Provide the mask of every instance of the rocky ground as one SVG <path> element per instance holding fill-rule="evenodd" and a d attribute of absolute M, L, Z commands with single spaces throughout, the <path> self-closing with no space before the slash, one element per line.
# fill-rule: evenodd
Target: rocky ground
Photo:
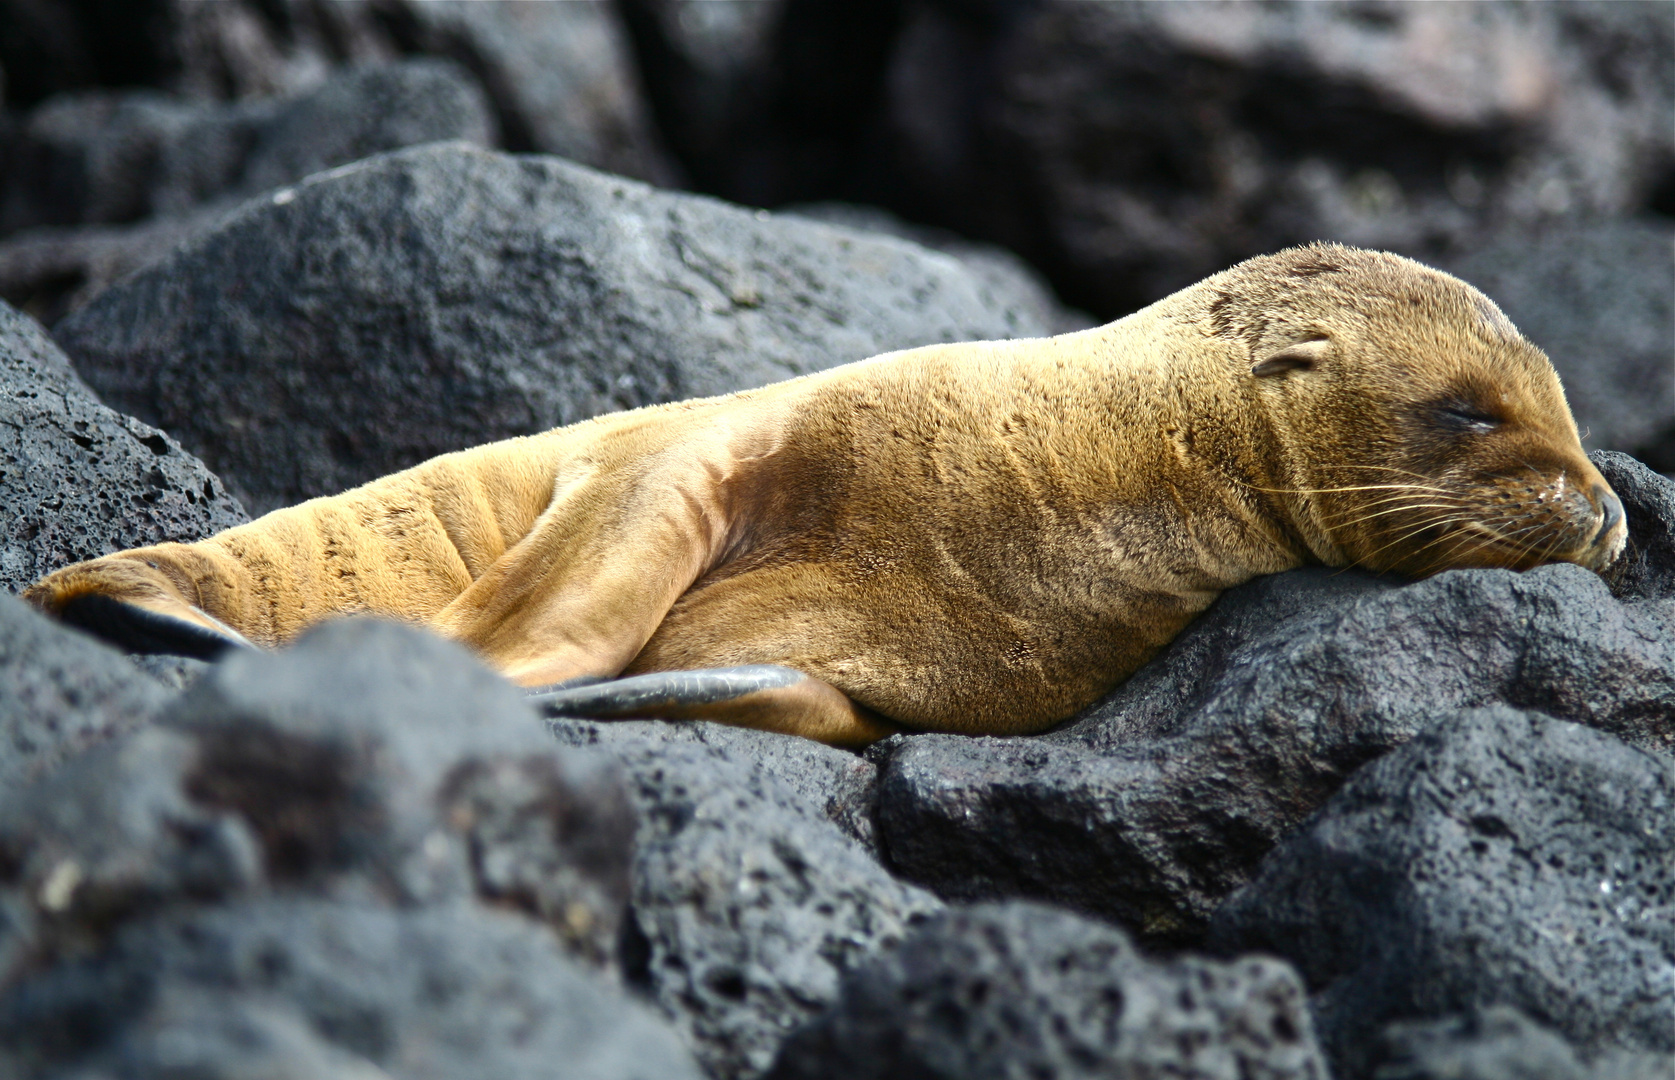
<path fill-rule="evenodd" d="M 1481 285 L 1555 359 L 1598 465 L 1626 504 L 1631 546 L 1605 578 L 1571 567 L 1446 573 L 1420 583 L 1309 569 L 1233 589 L 1139 674 L 1052 734 L 1019 740 L 900 735 L 857 755 L 801 740 L 699 723 L 544 721 L 464 651 L 408 627 L 344 620 L 279 653 L 201 662 L 125 657 L 0 595 L 0 1075 L 30 1078 L 1041 1078 L 1133 1077 L 1436 1080 L 1667 1078 L 1675 1053 L 1675 483 L 1675 18 L 1660 5 L 1138 5 L 910 0 L 574 4 L 153 0 L 121 6 L 0 1 L 0 586 L 13 593 L 53 567 L 125 546 L 198 536 L 454 448 L 637 405 L 752 386 L 917 343 L 1053 333 L 1113 316 L 1246 254 L 1317 235 L 1416 253 Z"/>

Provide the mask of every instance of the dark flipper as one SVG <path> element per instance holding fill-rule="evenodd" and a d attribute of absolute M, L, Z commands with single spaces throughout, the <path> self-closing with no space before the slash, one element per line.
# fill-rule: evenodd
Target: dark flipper
<path fill-rule="evenodd" d="M 249 648 L 248 644 L 187 621 L 158 613 L 97 593 L 89 593 L 67 600 L 57 612 L 60 619 L 128 652 L 173 655 L 213 661 L 230 649 Z"/>
<path fill-rule="evenodd" d="M 654 673 L 607 681 L 573 681 L 558 688 L 539 688 L 529 698 L 544 715 L 554 718 L 704 720 L 805 736 L 836 745 L 862 746 L 900 730 L 825 682 L 790 668 L 774 665 L 753 665 L 740 667 Z"/>

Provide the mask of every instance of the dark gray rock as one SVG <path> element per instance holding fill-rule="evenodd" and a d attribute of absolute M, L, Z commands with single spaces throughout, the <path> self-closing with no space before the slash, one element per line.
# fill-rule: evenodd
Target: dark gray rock
<path fill-rule="evenodd" d="M 192 541 L 249 519 L 208 469 L 165 433 L 103 406 L 76 376 L 63 355 L 36 323 L 0 302 L 0 519 L 6 523 L 0 538 L 0 588 L 14 592 L 63 565 L 126 548 L 167 541 Z"/>
<path fill-rule="evenodd" d="M 420 59 L 344 70 L 307 92 L 293 97 L 221 104 L 187 101 L 152 92 L 92 93 L 56 99 L 32 113 L 5 153 L 10 164 L 0 188 L 0 231 L 24 230 L 0 243 L 0 296 L 48 323 L 83 305 L 112 282 L 158 259 L 186 239 L 215 227 L 242 198 L 381 151 L 448 138 L 492 144 L 494 121 L 477 85 L 460 69 L 444 60 Z"/>
<path fill-rule="evenodd" d="M 609 172 L 662 184 L 673 184 L 680 174 L 663 151 L 640 95 L 639 80 L 613 4 L 605 0 L 559 3 L 521 1 L 487 4 L 458 0 L 396 0 L 380 5 L 381 27 L 403 51 L 450 57 L 472 72 L 493 104 L 500 129 L 500 146 L 507 150 L 553 154 Z"/>
<path fill-rule="evenodd" d="M 1615 596 L 1628 601 L 1675 598 L 1675 480 L 1657 473 L 1627 455 L 1598 450 L 1589 456 L 1623 502 L 1630 535 L 1625 550 L 1606 575 Z"/>
<path fill-rule="evenodd" d="M 704 746 L 624 741 L 602 742 L 601 749 L 617 757 L 632 778 L 641 821 L 633 871 L 632 930 L 625 948 L 625 969 L 669 1014 L 710 1074 L 746 1080 L 762 1075 L 786 1035 L 837 997 L 840 976 L 903 938 L 909 926 L 941 907 L 931 895 L 891 878 L 861 846 L 826 819 L 818 805 L 776 779 L 770 770 L 735 760 L 732 754 Z"/>
<path fill-rule="evenodd" d="M 1675 805 L 1675 764 L 1599 732 L 1532 713 L 1496 708 L 1461 713 L 1357 774 L 1311 821 L 1272 852 L 1253 881 L 1216 912 L 1211 941 L 1225 951 L 1265 950 L 1292 959 L 1311 987 L 1317 1027 L 1341 1077 L 1369 1076 L 1375 1034 L 1390 1020 L 1434 1018 L 1493 1005 L 1511 1005 L 1570 1040 L 1586 1056 L 1612 1049 L 1675 1055 L 1675 840 L 1666 826 Z"/>
<path fill-rule="evenodd" d="M 373 897 L 400 904 L 478 901 L 531 915 L 556 940 L 599 967 L 612 968 L 626 902 L 634 816 L 615 765 L 598 755 L 556 746 L 518 692 L 454 645 L 410 628 L 363 619 L 329 623 L 281 655 L 240 653 L 215 666 L 151 727 L 83 754 L 32 786 L 0 793 L 0 892 L 13 916 L 0 927 L 0 956 L 14 965 L 71 950 L 84 938 L 162 907 L 275 889 Z M 0 985 L 20 974 L 0 968 Z"/>
<path fill-rule="evenodd" d="M 1029 740 L 912 735 L 886 748 L 877 819 L 882 846 L 895 870 L 948 898 L 1036 897 L 1104 915 L 1163 939 L 1193 941 L 1220 900 L 1248 879 L 1267 850 L 1330 796 L 1353 771 L 1459 709 L 1499 702 L 1547 711 L 1667 752 L 1675 738 L 1675 607 L 1668 600 L 1620 604 L 1597 575 L 1563 564 L 1526 572 L 1457 570 L 1414 584 L 1322 569 L 1264 577 L 1229 592 L 1153 661 L 1067 728 Z"/>
<path fill-rule="evenodd" d="M 32 112 L 13 138 L 0 206 L 0 225 L 6 233 L 30 226 L 127 223 L 154 216 L 177 216 L 218 197 L 253 194 L 380 151 L 448 138 L 492 144 L 494 124 L 478 87 L 459 67 L 442 60 L 420 59 L 344 70 L 301 96 L 221 104 L 195 102 L 153 92 L 93 92 L 56 98 Z"/>
<path fill-rule="evenodd" d="M 44 774 L 86 748 L 146 723 L 170 696 L 165 689 L 135 669 L 123 656 L 89 637 L 55 623 L 13 597 L 0 594 L 0 791 L 10 790 Z"/>
<path fill-rule="evenodd" d="M 796 793 L 869 851 L 876 854 L 873 815 L 876 804 L 877 766 L 861 756 L 800 737 L 700 721 L 620 721 L 554 720 L 549 723 L 558 740 L 566 745 L 608 747 L 621 743 L 652 744 L 696 744 L 711 748 L 734 761 L 750 764 Z"/>
<path fill-rule="evenodd" d="M 1608 1053 L 1592 1063 L 1581 1061 L 1565 1040 L 1529 1020 L 1514 1007 L 1497 1005 L 1441 1020 L 1394 1022 L 1383 1033 L 1380 1064 L 1374 1069 L 1374 1080 L 1667 1080 L 1671 1066 L 1667 1056 L 1620 1051 Z"/>
<path fill-rule="evenodd" d="M 1666 471 L 1675 471 L 1675 259 L 1675 224 L 1664 218 L 1555 224 L 1540 230 L 1506 232 L 1458 257 L 1440 262 L 1441 267 L 1475 285 L 1497 302 L 1527 338 L 1547 352 L 1560 375 L 1586 447 L 1627 452 Z"/>
<path fill-rule="evenodd" d="M 149 1078 L 321 1075 L 313 1072 L 257 1073 L 256 1065 L 324 1063 L 330 1077 L 410 1076 L 454 1080 L 494 1077 L 509 1080 L 695 1080 L 700 1075 L 672 1031 L 648 1010 L 566 956 L 549 933 L 531 921 L 469 905 L 403 910 L 298 897 L 274 897 L 215 907 L 180 909 L 125 926 L 97 956 L 64 964 L 0 993 L 0 1070 L 30 1080 L 74 1072 Z"/>
<path fill-rule="evenodd" d="M 769 1080 L 861 1080 L 912 1077 L 928 1080 L 1066 1080 L 1101 1077 L 1264 1078 L 1326 1079 L 1328 1073 L 1312 1034 L 1302 982 L 1285 963 L 1259 957 L 1224 963 L 1192 957 L 1148 960 L 1114 927 L 1041 905 L 1015 902 L 950 911 L 915 931 L 900 947 L 846 977 L 839 1002 L 787 1040 Z"/>
<path fill-rule="evenodd" d="M 257 508 L 330 493 L 446 451 L 573 422 L 604 411 L 741 389 L 915 344 L 1042 333 L 1023 309 L 952 259 L 897 240 L 757 214 L 702 198 L 664 193 L 551 158 L 515 158 L 454 144 L 422 147 L 369 159 L 254 202 L 222 227 L 107 291 L 56 329 L 80 371 L 108 400 L 156 419 L 200 451 Z"/>

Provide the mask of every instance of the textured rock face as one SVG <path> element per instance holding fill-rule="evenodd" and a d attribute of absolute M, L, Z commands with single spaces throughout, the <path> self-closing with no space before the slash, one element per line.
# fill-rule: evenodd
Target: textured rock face
<path fill-rule="evenodd" d="M 374 158 L 252 204 L 221 228 L 108 291 L 57 328 L 58 339 L 106 400 L 162 424 L 203 455 L 253 507 L 264 508 L 337 491 L 442 452 L 576 421 L 600 412 L 754 386 L 898 348 L 943 341 L 1032 335 L 1045 329 L 957 261 L 896 240 L 757 215 L 705 199 L 664 193 L 549 158 L 520 159 L 455 145 L 437 145 Z"/>
<path fill-rule="evenodd" d="M 620 744 L 698 745 L 711 748 L 726 757 L 768 775 L 820 811 L 842 831 L 876 855 L 873 815 L 876 804 L 877 767 L 863 757 L 803 738 L 700 721 L 614 721 L 553 720 L 551 726 L 558 739 L 567 745 L 599 747 L 608 751 Z"/>
<path fill-rule="evenodd" d="M 1499 702 L 1540 709 L 1667 751 L 1675 734 L 1675 611 L 1667 601 L 1621 604 L 1598 577 L 1579 568 L 1555 565 L 1519 575 L 1503 571 L 1451 572 L 1414 585 L 1316 569 L 1259 579 L 1226 594 L 1160 656 L 1068 728 L 1036 740 L 916 736 L 895 745 L 880 780 L 878 824 L 882 846 L 899 872 L 951 899 L 1028 895 L 1099 913 L 1159 937 L 1191 940 L 1220 900 L 1249 877 L 1264 853 L 1362 766 L 1459 708 Z"/>
<path fill-rule="evenodd" d="M 60 626 L 9 595 L 0 595 L 0 791 L 13 789 L 49 771 L 68 758 L 94 744 L 141 725 L 159 709 L 167 694 L 120 655 L 86 636 Z"/>
<path fill-rule="evenodd" d="M 228 103 L 190 101 L 151 93 L 88 93 L 57 98 L 29 114 L 5 150 L 8 168 L 0 185 L 0 232 L 24 231 L 0 244 L 0 295 L 50 323 L 123 275 L 156 260 L 178 243 L 217 224 L 240 198 L 379 152 L 433 140 L 460 139 L 486 145 L 494 142 L 494 121 L 482 93 L 465 72 L 444 60 L 419 59 L 343 70 L 316 88 L 292 97 Z"/>
<path fill-rule="evenodd" d="M 1675 482 L 1622 453 L 1596 452 L 1589 456 L 1622 500 L 1630 527 L 1630 541 L 1620 558 L 1607 572 L 1614 594 L 1627 601 L 1675 598 Z"/>
<path fill-rule="evenodd" d="M 1494 298 L 1525 336 L 1546 351 L 1558 370 L 1585 446 L 1627 452 L 1665 472 L 1675 471 L 1675 299 L 1675 223 L 1651 217 L 1626 221 L 1599 221 L 1551 226 L 1533 234 L 1509 232 L 1440 265 Z"/>
<path fill-rule="evenodd" d="M 1465 6 L 1335 2 L 1224 3 L 846 3 L 836 0 L 700 5 L 671 0 L 626 0 L 623 4 L 657 115 L 697 187 L 759 206 L 831 198 L 883 203 L 906 216 L 1007 245 L 1047 272 L 1066 299 L 1106 317 L 1129 311 L 1247 256 L 1319 237 L 1419 254 L 1438 254 L 1494 225 L 1668 208 L 1675 144 L 1668 119 L 1675 102 L 1675 28 L 1656 5 L 1478 3 Z"/>
<path fill-rule="evenodd" d="M 1117 929 L 1041 905 L 1015 902 L 950 911 L 917 930 L 901 947 L 847 977 L 838 1003 L 787 1040 L 770 1080 L 870 1080 L 909 1076 L 950 1080 L 1028 1077 L 1037 1080 L 1130 1076 L 1236 1080 L 1252 1076 L 1325 1080 L 1328 1071 L 1313 1038 L 1300 980 L 1285 964 L 1258 957 L 1223 963 L 1188 957 L 1165 961 L 1146 960 Z"/>
<path fill-rule="evenodd" d="M 625 947 L 627 974 L 670 1014 L 712 1075 L 750 1079 L 764 1073 L 785 1035 L 837 997 L 841 975 L 903 938 L 911 925 L 942 906 L 924 891 L 897 881 L 808 801 L 761 765 L 751 767 L 714 748 L 624 740 L 604 744 L 630 774 L 641 821 L 634 859 L 631 942 Z"/>
<path fill-rule="evenodd" d="M 160 1080 L 184 1075 L 361 1078 L 409 1076 L 454 1080 L 493 1077 L 509 1080 L 697 1080 L 699 1074 L 666 1025 L 565 956 L 550 935 L 529 921 L 479 908 L 387 909 L 350 901 L 276 897 L 205 909 L 184 908 L 122 929 L 97 959 L 63 965 L 0 999 L 0 1061 L 14 1077 L 66 1076 L 53 1067 L 67 1061 L 89 1073 Z M 116 1036 L 103 1046 L 86 1037 L 89 1027 Z M 297 1071 L 266 1073 L 281 1064 Z"/>
<path fill-rule="evenodd" d="M 1668 1076 L 1669 1061 L 1666 1055 L 1611 1051 L 1587 1061 L 1582 1060 L 1565 1040 L 1529 1020 L 1514 1007 L 1497 1005 L 1440 1020 L 1395 1022 L 1386 1028 L 1376 1080 L 1656 1080 Z"/>
<path fill-rule="evenodd" d="M 103 406 L 77 377 L 61 352 L 33 321 L 0 302 L 0 522 L 0 587 L 14 592 L 55 568 L 120 549 L 165 541 L 192 541 L 248 519 L 211 471 L 165 433 Z"/>
<path fill-rule="evenodd" d="M 1315 1021 L 1343 1076 L 1366 1076 L 1368 1034 L 1386 1020 L 1433 1017 L 1496 1004 L 1508 1004 L 1561 1033 L 1589 1055 L 1611 1048 L 1675 1054 L 1675 850 L 1666 822 L 1675 804 L 1675 768 L 1667 757 L 1633 749 L 1604 734 L 1535 714 L 1501 708 L 1463 713 L 1358 773 L 1312 820 L 1271 854 L 1254 880 L 1217 912 L 1211 939 L 1226 950 L 1261 949 L 1294 959 L 1313 992 Z"/>
<path fill-rule="evenodd" d="M 220 663 L 150 726 L 81 754 L 35 784 L 0 791 L 0 1071 L 37 1077 L 75 1068 L 164 1077 L 181 1045 L 227 1076 L 258 1061 L 318 1061 L 335 1069 L 380 1068 L 398 1075 L 644 1077 L 696 1075 L 674 1032 L 623 997 L 614 980 L 636 819 L 616 766 L 594 754 L 557 747 L 515 690 L 451 644 L 394 624 L 347 620 L 324 627 L 282 655 L 239 654 Z M 211 991 L 221 1002 L 205 1016 L 196 1011 Z"/>

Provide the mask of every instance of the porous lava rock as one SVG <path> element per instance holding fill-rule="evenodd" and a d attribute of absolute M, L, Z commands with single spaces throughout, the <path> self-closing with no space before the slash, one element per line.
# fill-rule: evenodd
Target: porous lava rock
<path fill-rule="evenodd" d="M 256 1062 L 317 1061 L 335 1068 L 430 1076 L 571 1076 L 602 1080 L 698 1075 L 674 1031 L 620 990 L 617 950 L 627 899 L 636 818 L 618 768 L 603 756 L 557 745 L 518 692 L 455 645 L 398 624 L 348 619 L 321 627 L 281 654 L 236 653 L 214 666 L 150 725 L 86 751 L 35 783 L 0 792 L 0 1072 L 33 1078 L 73 1069 L 168 1077 L 171 1044 L 215 1075 L 234 1075 Z M 197 1012 L 211 993 L 220 1005 Z"/>
<path fill-rule="evenodd" d="M 1664 1055 L 1614 1051 L 1584 1061 L 1564 1039 L 1535 1023 L 1512 1006 L 1496 1005 L 1437 1020 L 1393 1022 L 1383 1032 L 1375 1080 L 1662 1080 L 1669 1075 L 1669 1058 Z"/>
<path fill-rule="evenodd" d="M 167 541 L 192 541 L 249 519 L 214 474 L 165 433 L 102 405 L 77 376 L 64 355 L 33 320 L 0 302 L 0 522 L 0 588 L 13 593 L 60 566 L 126 548 Z"/>
<path fill-rule="evenodd" d="M 58 339 L 104 399 L 160 423 L 198 452 L 255 508 L 337 491 L 450 450 L 569 423 L 606 411 L 736 390 L 918 344 L 1040 334 L 1025 306 L 998 292 L 955 259 L 894 239 L 760 214 L 694 196 L 667 193 L 552 158 L 510 156 L 456 144 L 437 144 L 369 158 L 254 202 L 222 226 L 110 289 L 55 328 Z"/>
<path fill-rule="evenodd" d="M 950 910 L 916 930 L 900 947 L 845 977 L 839 1001 L 789 1038 L 769 1076 L 771 1080 L 876 1080 L 908 1076 L 930 1080 L 1076 1080 L 1100 1077 L 1176 1076 L 1182 1080 L 1242 1080 L 1249 1077 L 1325 1080 L 1328 1070 L 1312 1035 L 1301 979 L 1283 962 L 1253 956 L 1224 963 L 1186 955 L 1157 961 L 1141 955 L 1119 929 L 1043 905 L 1017 901 Z"/>
<path fill-rule="evenodd" d="M 510 914 L 466 905 L 401 909 L 347 899 L 271 895 L 222 906 L 182 906 L 123 926 L 95 957 L 69 961 L 0 994 L 0 1066 L 24 1080 L 70 1075 L 169 1080 L 183 1076 L 409 1077 L 455 1080 L 698 1080 L 700 1074 L 670 1028 L 649 1010 L 574 961 L 540 925 Z M 309 1071 L 267 1073 L 279 1063 Z"/>
<path fill-rule="evenodd" d="M 151 91 L 92 92 L 56 98 L 27 115 L 4 149 L 7 166 L 0 188 L 0 231 L 17 233 L 0 244 L 0 295 L 48 322 L 81 305 L 118 278 L 157 259 L 186 238 L 214 227 L 242 198 L 381 151 L 453 138 L 491 146 L 495 122 L 480 90 L 467 74 L 446 60 L 420 59 L 341 70 L 318 86 L 297 96 L 225 103 L 182 100 Z"/>
<path fill-rule="evenodd" d="M 796 793 L 869 851 L 876 854 L 873 815 L 876 803 L 877 765 L 861 756 L 797 736 L 701 721 L 638 720 L 608 722 L 566 719 L 550 721 L 555 735 L 564 744 L 606 748 L 623 743 L 682 744 L 708 746 L 730 759 L 764 773 Z"/>
<path fill-rule="evenodd" d="M 1630 537 L 1618 560 L 1605 573 L 1615 595 L 1626 601 L 1675 598 L 1675 480 L 1656 472 L 1626 454 L 1598 450 L 1589 457 L 1622 501 Z"/>
<path fill-rule="evenodd" d="M 1397 751 L 1359 771 L 1310 821 L 1271 853 L 1254 879 L 1216 912 L 1210 941 L 1224 951 L 1262 950 L 1292 959 L 1310 986 L 1317 1027 L 1341 1077 L 1368 1077 L 1374 1036 L 1390 1020 L 1438 1018 L 1472 1009 L 1507 1004 L 1564 1036 L 1587 1056 L 1614 1049 L 1675 1055 L 1675 842 L 1665 825 L 1675 805 L 1675 764 L 1666 756 L 1632 748 L 1610 735 L 1534 713 L 1496 707 L 1449 716 Z"/>
<path fill-rule="evenodd" d="M 161 706 L 169 694 L 152 679 L 142 674 L 120 654 L 89 637 L 54 622 L 10 595 L 0 595 L 0 790 L 12 790 L 48 772 L 68 758 L 97 743 L 144 724 Z"/>
<path fill-rule="evenodd" d="M 1417 583 L 1315 568 L 1268 576 L 1231 590 L 1151 662 L 1065 729 L 1034 739 L 978 739 L 939 735 L 901 737 L 885 748 L 877 817 L 881 845 L 896 870 L 947 898 L 1036 897 L 1110 917 L 1162 939 L 1193 941 L 1220 900 L 1250 877 L 1262 856 L 1360 768 L 1458 709 L 1498 703 L 1534 708 L 1611 732 L 1638 745 L 1668 752 L 1675 739 L 1675 606 L 1664 600 L 1624 603 L 1590 572 L 1566 563 L 1527 571 L 1451 571 Z"/>
<path fill-rule="evenodd" d="M 1045 272 L 1065 299 L 1104 318 L 1126 313 L 1249 256 L 1320 238 L 1432 257 L 1468 249 L 1486 232 L 1562 219 L 1669 211 L 1675 187 L 1675 26 L 1657 5 L 1572 3 L 1439 5 L 1282 0 L 1272 3 L 999 3 L 788 0 L 757 4 L 689 5 L 676 0 L 622 0 L 658 120 L 696 188 L 759 206 L 832 199 L 881 203 L 904 216 L 1005 245 Z"/>
<path fill-rule="evenodd" d="M 601 744 L 628 772 L 641 823 L 635 846 L 630 931 L 623 958 L 627 976 L 663 1007 L 711 1075 L 750 1080 L 766 1071 L 785 1035 L 838 997 L 841 976 L 902 940 L 912 925 L 942 907 L 932 895 L 892 878 L 862 846 L 827 819 L 819 804 L 778 780 L 771 770 L 710 746 L 625 739 Z"/>

